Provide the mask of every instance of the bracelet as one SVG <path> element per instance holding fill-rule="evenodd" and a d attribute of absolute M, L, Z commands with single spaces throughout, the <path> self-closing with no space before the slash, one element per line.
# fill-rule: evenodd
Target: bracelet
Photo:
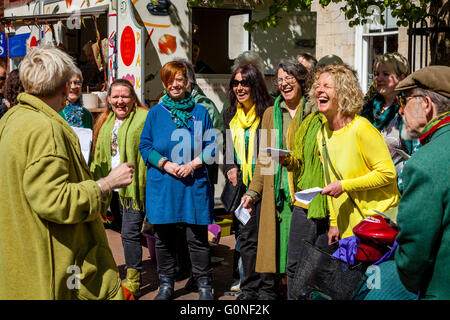
<path fill-rule="evenodd" d="M 104 191 L 100 183 L 98 181 L 96 182 L 100 189 L 102 197 L 104 195 Z"/>
<path fill-rule="evenodd" d="M 159 160 L 158 165 L 161 170 L 165 170 L 163 168 L 165 164 L 168 160 L 168 158 L 167 157 L 163 157 Z"/>

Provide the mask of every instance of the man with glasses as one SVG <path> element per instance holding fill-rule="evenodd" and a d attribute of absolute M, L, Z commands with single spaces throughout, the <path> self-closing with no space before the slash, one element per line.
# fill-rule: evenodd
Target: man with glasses
<path fill-rule="evenodd" d="M 398 84 L 396 90 L 404 93 L 404 97 L 399 99 L 400 109 L 405 125 L 402 130 L 402 137 L 406 139 L 420 139 L 422 146 L 406 163 L 403 171 L 404 191 L 400 202 L 397 222 L 400 230 L 397 240 L 399 246 L 395 255 L 395 259 L 400 279 L 408 290 L 415 293 L 422 299 L 450 299 L 450 214 L 450 170 L 450 67 L 444 66 L 431 66 L 416 71 Z"/>

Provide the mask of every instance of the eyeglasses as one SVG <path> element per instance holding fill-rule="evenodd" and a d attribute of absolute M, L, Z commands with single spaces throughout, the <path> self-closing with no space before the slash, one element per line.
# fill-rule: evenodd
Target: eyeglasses
<path fill-rule="evenodd" d="M 293 76 L 287 76 L 284 78 L 278 78 L 277 80 L 277 84 L 280 85 L 284 82 L 282 81 L 284 81 L 289 84 L 292 84 L 296 82 L 296 78 Z"/>
<path fill-rule="evenodd" d="M 82 81 L 77 81 L 79 80 L 75 81 L 70 81 L 70 85 L 72 85 L 72 84 L 76 86 L 81 86 L 82 85 Z"/>
<path fill-rule="evenodd" d="M 239 84 L 243 87 L 249 87 L 251 86 L 251 82 L 248 80 L 243 80 L 239 81 L 237 80 L 232 80 L 231 82 L 231 86 L 234 88 L 239 86 Z"/>
<path fill-rule="evenodd" d="M 399 112 L 401 113 L 403 112 L 405 107 L 409 100 L 410 100 L 413 98 L 420 97 L 424 97 L 424 95 L 415 95 L 409 96 L 407 97 L 398 95 L 396 98 L 397 102 L 398 103 L 400 107 Z"/>

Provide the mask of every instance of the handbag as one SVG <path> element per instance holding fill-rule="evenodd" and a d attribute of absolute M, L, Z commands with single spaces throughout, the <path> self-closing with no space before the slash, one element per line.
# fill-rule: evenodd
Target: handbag
<path fill-rule="evenodd" d="M 221 200 L 227 213 L 234 212 L 239 205 L 241 201 L 241 199 L 244 194 L 246 190 L 245 186 L 242 179 L 242 171 L 239 171 L 238 176 L 238 182 L 235 187 L 227 178 L 225 182 L 224 188 L 221 195 Z"/>
<path fill-rule="evenodd" d="M 358 293 L 367 279 L 366 271 L 368 264 L 364 263 L 360 263 L 353 265 L 348 264 L 334 257 L 326 251 L 315 246 L 302 238 L 302 246 L 301 255 L 303 258 L 299 261 L 292 285 L 292 289 L 298 300 L 352 300 Z"/>

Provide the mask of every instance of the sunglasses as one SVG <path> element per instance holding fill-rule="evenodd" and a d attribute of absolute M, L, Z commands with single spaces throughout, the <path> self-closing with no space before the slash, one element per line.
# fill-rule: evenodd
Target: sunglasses
<path fill-rule="evenodd" d="M 239 84 L 243 87 L 249 87 L 251 86 L 251 82 L 248 80 L 243 80 L 239 81 L 237 80 L 232 80 L 231 82 L 231 86 L 234 88 L 239 86 Z"/>
<path fill-rule="evenodd" d="M 416 97 L 425 97 L 422 95 L 414 95 L 406 97 L 404 96 L 400 96 L 400 95 L 396 97 L 397 102 L 400 107 L 399 112 L 401 113 L 403 112 L 405 107 L 409 100 Z"/>
<path fill-rule="evenodd" d="M 6 80 L 6 76 L 1 76 L 0 79 L 1 80 L 3 81 Z"/>

